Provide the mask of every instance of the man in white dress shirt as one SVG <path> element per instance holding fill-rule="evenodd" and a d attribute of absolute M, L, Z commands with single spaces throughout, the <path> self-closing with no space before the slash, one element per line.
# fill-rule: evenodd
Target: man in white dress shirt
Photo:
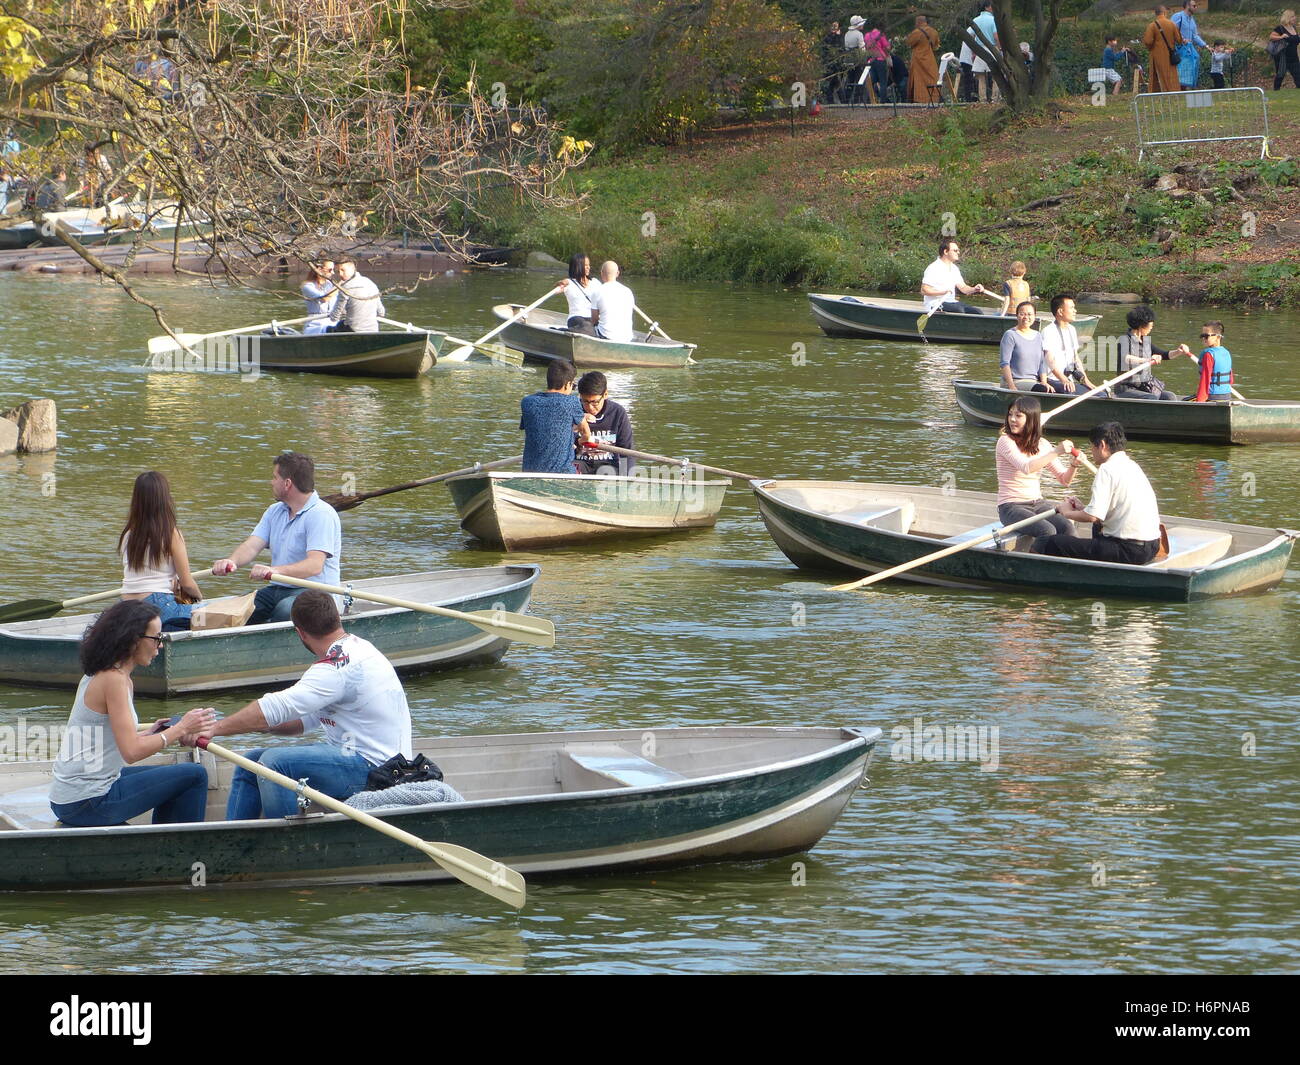
<path fill-rule="evenodd" d="M 927 267 L 923 275 L 921 286 L 925 313 L 930 314 L 938 312 L 981 314 L 980 309 L 956 300 L 957 293 L 968 294 L 985 294 L 983 285 L 966 286 L 958 265 L 960 258 L 960 248 L 956 239 L 948 238 L 941 241 L 939 248 L 939 257 Z"/>
<path fill-rule="evenodd" d="M 1090 431 L 1092 461 L 1098 468 L 1090 501 L 1085 508 L 1077 497 L 1070 497 L 1056 506 L 1057 512 L 1071 521 L 1092 524 L 1092 538 L 1060 534 L 1037 539 L 1033 548 L 1034 552 L 1061 557 L 1088 559 L 1133 565 L 1145 565 L 1154 559 L 1160 547 L 1159 507 L 1153 488 L 1139 465 L 1126 452 L 1126 436 L 1119 422 L 1105 422 Z"/>
<path fill-rule="evenodd" d="M 617 280 L 620 272 L 617 263 L 607 260 L 601 267 L 600 276 L 601 285 L 593 298 L 593 321 L 597 336 L 619 342 L 627 342 L 634 340 L 633 321 L 634 297 L 632 291 Z"/>

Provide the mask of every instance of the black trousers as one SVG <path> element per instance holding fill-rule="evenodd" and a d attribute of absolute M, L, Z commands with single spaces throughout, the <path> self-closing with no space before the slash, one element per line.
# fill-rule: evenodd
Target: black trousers
<path fill-rule="evenodd" d="M 1284 56 L 1277 56 L 1275 60 L 1275 73 L 1273 89 L 1277 90 L 1281 88 L 1287 74 L 1290 74 L 1296 87 L 1300 89 L 1300 60 L 1286 61 Z"/>
<path fill-rule="evenodd" d="M 1092 538 L 1058 534 L 1036 540 L 1033 549 L 1036 553 L 1059 557 L 1088 559 L 1134 565 L 1144 565 L 1153 560 L 1160 547 L 1160 540 L 1140 541 L 1110 537 L 1095 530 Z"/>

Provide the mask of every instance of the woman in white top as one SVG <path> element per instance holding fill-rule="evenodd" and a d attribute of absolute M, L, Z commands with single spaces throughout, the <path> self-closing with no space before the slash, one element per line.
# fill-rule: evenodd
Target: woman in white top
<path fill-rule="evenodd" d="M 207 799 L 207 772 L 201 764 L 191 762 L 162 766 L 134 766 L 136 762 L 160 753 L 172 742 L 188 743 L 215 722 L 213 708 L 194 708 L 175 724 L 168 719 L 157 720 L 149 730 L 141 733 L 133 703 L 132 670 L 152 663 L 162 639 L 158 609 L 141 601 L 120 601 L 101 614 L 84 635 L 79 650 L 83 672 L 55 768 L 49 796 L 52 811 L 64 824 L 75 827 L 95 827 L 121 824 L 152 808 L 154 824 L 203 821 Z"/>
<path fill-rule="evenodd" d="M 193 603 L 200 601 L 203 595 L 191 575 L 185 541 L 176 524 L 175 509 L 167 479 L 161 473 L 150 471 L 138 476 L 135 482 L 127 521 L 119 537 L 118 550 L 123 559 L 123 599 L 145 600 L 159 610 L 163 629 L 169 631 L 189 629 Z"/>
<path fill-rule="evenodd" d="M 311 276 L 301 285 L 301 292 L 306 304 L 307 321 L 303 327 L 303 334 L 315 334 L 327 331 L 332 323 L 331 314 L 339 297 L 339 293 L 334 283 L 334 275 L 335 265 L 333 261 L 327 260 L 317 264 L 310 264 Z"/>
<path fill-rule="evenodd" d="M 1074 532 L 1072 523 L 1055 512 L 1055 506 L 1042 498 L 1041 473 L 1049 467 L 1061 485 L 1068 486 L 1074 478 L 1076 467 L 1074 461 L 1067 466 L 1060 457 L 1073 451 L 1071 443 L 1064 440 L 1053 449 L 1041 436 L 1041 404 L 1036 398 L 1021 396 L 1011 402 L 995 450 L 995 458 L 998 480 L 998 519 L 1005 526 L 1040 513 L 1044 514 L 1044 520 L 1019 530 L 1021 535 L 1045 537 L 1059 533 L 1069 535 Z"/>
<path fill-rule="evenodd" d="M 596 294 L 601 286 L 600 281 L 590 276 L 590 261 L 587 255 L 578 252 L 569 260 L 568 280 L 561 283 L 568 302 L 569 317 L 567 323 L 568 330 L 595 335 L 592 318 Z"/>

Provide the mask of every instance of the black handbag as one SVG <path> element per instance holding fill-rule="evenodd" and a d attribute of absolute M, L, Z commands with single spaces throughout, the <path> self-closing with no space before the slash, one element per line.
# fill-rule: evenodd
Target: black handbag
<path fill-rule="evenodd" d="M 401 784 L 423 781 L 443 781 L 443 774 L 439 767 L 422 754 L 418 754 L 414 759 L 408 759 L 400 753 L 381 765 L 371 769 L 367 777 L 365 791 L 375 791 L 382 790 Z"/>

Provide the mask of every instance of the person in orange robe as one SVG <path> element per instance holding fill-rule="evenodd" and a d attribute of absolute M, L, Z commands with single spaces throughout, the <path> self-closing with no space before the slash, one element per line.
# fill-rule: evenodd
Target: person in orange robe
<path fill-rule="evenodd" d="M 1160 92 L 1176 91 L 1180 89 L 1174 52 L 1184 43 L 1181 33 L 1169 17 L 1169 8 L 1161 4 L 1154 9 L 1156 17 L 1148 26 L 1142 39 L 1150 54 L 1148 91 L 1153 93 Z"/>
<path fill-rule="evenodd" d="M 928 24 L 928 19 L 922 15 L 917 15 L 915 23 L 916 27 L 904 42 L 912 50 L 908 76 L 908 93 L 910 102 L 932 104 L 939 103 L 937 51 L 941 48 L 939 34 Z"/>

